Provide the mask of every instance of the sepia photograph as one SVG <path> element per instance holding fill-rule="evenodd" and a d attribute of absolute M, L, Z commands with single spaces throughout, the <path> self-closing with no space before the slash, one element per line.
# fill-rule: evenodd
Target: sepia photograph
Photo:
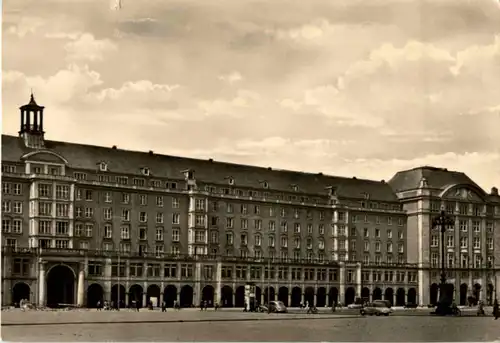
<path fill-rule="evenodd" d="M 500 44 L 500 0 L 4 0 L 2 4 L 1 51 L 2 76 L 1 95 L 1 339 L 10 342 L 262 342 L 500 342 Z"/>

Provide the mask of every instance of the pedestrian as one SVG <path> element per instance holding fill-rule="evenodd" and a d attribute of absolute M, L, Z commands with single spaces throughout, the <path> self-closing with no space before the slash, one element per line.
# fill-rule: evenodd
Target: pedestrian
<path fill-rule="evenodd" d="M 97 311 L 100 311 L 101 309 L 101 301 L 99 300 L 96 305 Z"/>
<path fill-rule="evenodd" d="M 137 312 L 140 312 L 140 306 L 141 308 L 139 301 L 136 301 L 136 308 Z"/>
<path fill-rule="evenodd" d="M 161 310 L 162 312 L 166 312 L 166 303 L 167 302 L 163 301 L 161 306 Z"/>
<path fill-rule="evenodd" d="M 495 318 L 496 321 L 500 316 L 500 311 L 499 304 L 497 299 L 495 299 L 493 307 L 493 314 Z"/>
<path fill-rule="evenodd" d="M 207 300 L 203 301 L 204 310 L 207 311 L 208 306 L 208 302 L 206 301 Z"/>

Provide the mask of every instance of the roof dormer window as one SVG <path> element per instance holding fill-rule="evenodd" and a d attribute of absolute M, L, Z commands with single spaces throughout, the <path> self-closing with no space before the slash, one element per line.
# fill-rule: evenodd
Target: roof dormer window
<path fill-rule="evenodd" d="M 99 165 L 99 170 L 103 172 L 109 171 L 108 170 L 108 168 L 107 163 L 103 162 L 100 162 Z"/>
<path fill-rule="evenodd" d="M 229 185 L 234 185 L 235 181 L 234 182 L 234 178 L 230 177 L 229 176 L 228 181 Z"/>
<path fill-rule="evenodd" d="M 263 188 L 268 189 L 269 187 L 269 185 L 267 181 L 264 181 L 263 184 Z"/>
<path fill-rule="evenodd" d="M 187 169 L 182 172 L 184 175 L 186 180 L 194 180 L 194 170 L 190 169 Z"/>
<path fill-rule="evenodd" d="M 298 190 L 298 186 L 294 184 L 292 185 L 291 186 L 293 191 L 297 192 Z"/>
<path fill-rule="evenodd" d="M 143 175 L 148 176 L 150 175 L 150 169 L 146 167 L 142 167 L 144 168 L 141 168 L 141 171 Z"/>

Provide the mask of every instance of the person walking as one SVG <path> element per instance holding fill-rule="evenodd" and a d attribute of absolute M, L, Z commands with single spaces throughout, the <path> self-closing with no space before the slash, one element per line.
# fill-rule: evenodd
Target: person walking
<path fill-rule="evenodd" d="M 166 312 L 166 303 L 167 302 L 163 301 L 161 307 L 161 312 Z"/>

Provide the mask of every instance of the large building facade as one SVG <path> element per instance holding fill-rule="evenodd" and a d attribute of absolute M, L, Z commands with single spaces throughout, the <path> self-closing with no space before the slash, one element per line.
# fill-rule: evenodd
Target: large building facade
<path fill-rule="evenodd" d="M 244 306 L 245 284 L 255 284 L 257 301 L 281 300 L 290 307 L 306 301 L 323 307 L 336 303 L 350 304 L 357 298 L 386 299 L 398 306 L 408 302 L 427 304 L 436 300 L 435 285 L 440 251 L 429 222 L 441 205 L 456 217 L 457 225 L 448 235 L 448 253 L 451 282 L 457 285 L 457 299 L 473 290 L 475 298 L 485 300 L 493 298 L 499 273 L 496 263 L 500 249 L 500 198 L 497 191 L 487 194 L 463 174 L 425 167 L 399 173 L 388 182 L 287 171 L 157 154 L 152 151 L 142 152 L 45 140 L 43 122 L 44 109 L 32 98 L 28 105 L 22 106 L 19 137 L 2 135 L 2 304 L 13 304 L 26 297 L 39 305 L 70 304 L 93 307 L 100 300 L 147 303 L 152 298 L 171 306 L 177 300 L 183 306 L 197 305 L 202 300 L 227 306 Z M 455 263 L 465 255 L 471 263 Z"/>

